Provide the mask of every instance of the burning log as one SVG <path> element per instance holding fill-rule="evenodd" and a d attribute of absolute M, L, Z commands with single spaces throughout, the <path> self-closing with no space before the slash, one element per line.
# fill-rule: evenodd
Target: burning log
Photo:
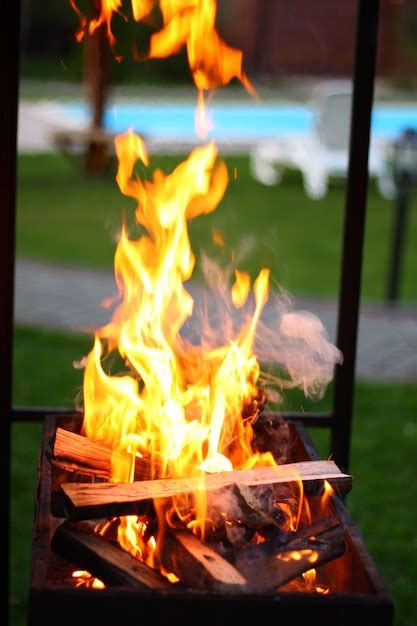
<path fill-rule="evenodd" d="M 209 588 L 219 591 L 243 591 L 247 581 L 235 567 L 216 552 L 204 544 L 194 535 L 186 531 L 179 531 L 175 532 L 169 531 L 165 537 L 162 560 L 165 568 L 172 572 L 185 584 L 192 587 Z"/>
<path fill-rule="evenodd" d="M 65 504 L 68 516 L 73 519 L 92 519 L 107 518 L 121 515 L 138 514 L 143 503 L 150 500 L 167 498 L 180 494 L 190 493 L 202 490 L 215 490 L 234 485 L 252 486 L 282 484 L 302 481 L 310 485 L 321 486 L 326 479 L 336 491 L 347 492 L 352 488 L 352 476 L 342 473 L 334 462 L 318 460 L 270 467 L 256 467 L 251 469 L 209 474 L 203 476 L 193 476 L 188 478 L 145 481 L 130 483 L 66 483 L 61 486 L 65 499 Z"/>
<path fill-rule="evenodd" d="M 247 580 L 247 591 L 252 592 L 269 592 L 275 591 L 285 584 L 309 570 L 314 569 L 342 555 L 345 551 L 344 530 L 339 523 L 335 524 L 327 520 L 331 527 L 324 529 L 322 522 L 319 529 L 314 529 L 314 525 L 308 527 L 299 534 L 295 532 L 295 537 L 277 549 L 271 551 L 271 545 L 260 544 L 243 549 L 236 554 L 235 565 Z"/>
<path fill-rule="evenodd" d="M 52 464 L 69 472 L 75 472 L 91 476 L 97 479 L 110 480 L 112 462 L 131 463 L 131 455 L 121 451 L 114 450 L 109 446 L 99 441 L 93 440 L 78 434 L 62 428 L 57 428 L 50 456 Z M 141 457 L 135 456 L 135 481 L 151 479 L 152 466 L 150 458 L 145 456 Z M 153 467 L 156 475 L 157 468 Z"/>
<path fill-rule="evenodd" d="M 132 556 L 121 548 L 96 534 L 88 527 L 79 523 L 74 523 L 67 520 L 57 528 L 51 541 L 51 549 L 57 554 L 75 564 L 79 567 L 88 571 L 108 585 L 121 584 L 137 588 L 162 590 L 170 588 L 171 584 L 157 571 Z"/>
<path fill-rule="evenodd" d="M 255 544 L 247 544 L 238 550 L 229 550 L 227 558 L 234 560 L 239 553 L 241 559 L 247 560 L 268 557 L 283 551 L 304 549 L 310 547 L 310 542 L 324 535 L 334 528 L 341 528 L 340 522 L 334 514 L 326 517 L 319 519 L 309 525 L 298 528 L 297 531 L 275 534 L 272 539 Z"/>

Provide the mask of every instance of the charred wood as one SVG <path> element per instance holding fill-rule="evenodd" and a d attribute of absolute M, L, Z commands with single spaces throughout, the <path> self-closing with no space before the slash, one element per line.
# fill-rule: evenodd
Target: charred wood
<path fill-rule="evenodd" d="M 245 589 L 246 580 L 237 569 L 215 551 L 201 542 L 195 535 L 186 531 L 169 531 L 164 538 L 162 559 L 165 568 L 172 572 L 185 584 L 192 587 L 208 588 L 223 592 L 232 591 L 241 592 Z"/>
<path fill-rule="evenodd" d="M 161 590 L 170 588 L 171 584 L 158 572 L 129 554 L 117 545 L 94 533 L 90 528 L 83 524 L 71 522 L 67 520 L 56 529 L 51 542 L 51 549 L 60 556 L 68 560 L 81 569 L 85 569 L 108 585 L 126 585 L 144 589 L 156 589 Z"/>
<path fill-rule="evenodd" d="M 327 529 L 320 532 L 320 536 L 315 538 L 309 537 L 299 537 L 288 542 L 285 547 L 281 544 L 275 552 L 270 553 L 271 546 L 266 547 L 262 544 L 253 547 L 256 549 L 244 549 L 236 554 L 235 565 L 247 580 L 248 592 L 268 592 L 277 591 L 280 587 L 309 570 L 317 568 L 332 560 L 341 556 L 345 552 L 344 530 L 339 523 Z"/>

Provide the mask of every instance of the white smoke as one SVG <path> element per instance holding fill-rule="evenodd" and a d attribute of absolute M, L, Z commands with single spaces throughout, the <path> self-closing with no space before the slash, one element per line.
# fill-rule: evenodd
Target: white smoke
<path fill-rule="evenodd" d="M 273 372 L 274 376 L 270 378 L 272 385 L 268 390 L 268 399 L 274 402 L 281 400 L 281 390 L 288 388 L 301 388 L 306 397 L 321 398 L 334 376 L 334 368 L 343 361 L 341 352 L 329 339 L 328 333 L 319 317 L 311 312 L 303 310 L 296 310 L 292 298 L 285 292 L 272 292 L 257 328 L 253 349 L 262 369 Z M 194 313 L 183 329 L 184 336 L 192 342 L 208 346 L 217 346 L 226 344 L 237 336 L 241 328 L 247 323 L 253 313 L 255 305 L 253 295 L 249 297 L 245 305 L 239 309 L 234 308 L 230 294 L 230 286 L 233 281 L 233 273 L 229 268 L 224 269 L 208 257 L 202 256 L 201 265 L 205 281 L 205 287 L 192 284 L 189 288 L 195 300 Z"/>

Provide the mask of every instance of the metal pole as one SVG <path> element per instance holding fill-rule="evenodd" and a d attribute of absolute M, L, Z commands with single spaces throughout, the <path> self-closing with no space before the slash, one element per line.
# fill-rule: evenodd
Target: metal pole
<path fill-rule="evenodd" d="M 397 201 L 395 209 L 393 235 L 390 264 L 389 269 L 387 291 L 387 300 L 389 304 L 394 305 L 398 299 L 404 248 L 404 243 L 409 202 L 411 190 L 410 179 L 408 175 L 403 173 L 398 183 L 398 190 Z"/>
<path fill-rule="evenodd" d="M 368 182 L 368 162 L 370 131 L 373 100 L 378 28 L 379 0 L 359 0 L 358 5 L 353 88 L 349 160 L 347 184 L 339 305 L 337 344 L 343 355 L 344 360 L 342 365 L 336 369 L 333 412 L 335 417 L 331 435 L 331 449 L 334 459 L 343 470 L 348 470 L 349 461 L 352 413 L 353 407 L 356 349 L 359 313 L 362 261 Z"/>
<path fill-rule="evenodd" d="M 7 574 L 7 583 L 1 586 L 1 624 L 9 624 L 10 546 L 10 490 L 11 468 L 11 414 L 12 392 L 12 369 L 15 244 L 15 211 L 18 97 L 20 34 L 20 0 L 14 2 L 7 2 L 3 7 L 2 22 L 6 25 L 0 38 L 0 72 L 2 88 L 1 96 L 2 110 L 0 117 L 0 293 L 0 348 L 1 352 L 0 367 L 0 473 L 2 481 L 2 513 L 0 517 L 0 535 L 2 543 L 2 565 Z"/>

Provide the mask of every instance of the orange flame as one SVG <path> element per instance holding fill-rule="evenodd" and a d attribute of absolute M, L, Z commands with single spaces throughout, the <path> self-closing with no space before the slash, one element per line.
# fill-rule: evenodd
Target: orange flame
<path fill-rule="evenodd" d="M 153 9 L 156 4 L 157 0 L 132 0 L 132 10 L 134 19 L 139 22 L 149 15 Z"/>
<path fill-rule="evenodd" d="M 202 139 L 206 139 L 213 127 L 205 100 L 205 93 L 227 84 L 236 77 L 253 97 L 259 97 L 243 69 L 243 52 L 227 45 L 222 39 L 215 28 L 217 4 L 216 0 L 158 0 L 163 21 L 163 27 L 151 37 L 147 58 L 164 58 L 179 52 L 183 46 L 186 46 L 189 65 L 194 83 L 198 91 L 198 100 L 195 117 L 195 131 Z M 101 25 L 105 25 L 108 39 L 113 49 L 116 42 L 111 26 L 113 14 L 117 13 L 128 19 L 121 11 L 122 0 L 100 0 L 99 17 L 89 20 L 79 9 L 75 0 L 69 0 L 80 20 L 80 26 L 75 36 L 77 41 L 81 41 L 86 33 L 93 34 Z M 144 20 L 158 3 L 157 0 L 131 0 L 133 17 L 138 22 Z"/>
<path fill-rule="evenodd" d="M 194 82 L 199 91 L 211 90 L 229 83 L 233 78 L 237 78 L 253 96 L 256 92 L 242 69 L 243 56 L 242 52 L 227 45 L 221 38 L 215 29 L 216 11 L 216 0 L 160 0 L 161 11 L 164 19 L 164 27 L 152 36 L 149 53 L 150 58 L 160 58 L 169 56 L 178 52 L 186 44 L 188 59 Z"/>
<path fill-rule="evenodd" d="M 213 142 L 198 148 L 168 176 L 156 169 L 152 181 L 142 181 L 131 176 L 137 160 L 148 163 L 145 145 L 140 137 L 130 131 L 115 138 L 116 151 L 119 161 L 117 179 L 121 192 L 137 200 L 136 220 L 146 231 L 138 240 L 130 239 L 124 227 L 115 254 L 115 274 L 122 300 L 109 324 L 97 332 L 93 348 L 86 361 L 84 381 L 84 429 L 87 436 L 104 441 L 117 450 L 121 449 L 131 453 L 132 464 L 120 464 L 120 455 L 113 455 L 112 480 L 119 482 L 132 481 L 135 454 L 146 452 L 158 463 L 159 475 L 172 477 L 198 475 L 204 480 L 204 472 L 225 471 L 258 463 L 273 463 L 271 455 L 255 456 L 251 448 L 252 430 L 250 424 L 242 420 L 242 409 L 246 400 L 256 395 L 259 366 L 252 350 L 256 327 L 268 297 L 269 271 L 263 268 L 254 283 L 255 308 L 251 319 L 223 346 L 190 345 L 181 337 L 180 330 L 193 311 L 193 299 L 183 285 L 191 277 L 195 261 L 187 231 L 187 221 L 214 210 L 223 196 L 228 180 L 225 164 L 217 159 L 217 148 Z M 138 518 L 124 518 L 119 528 L 119 539 L 124 547 L 141 558 L 148 559 L 153 551 L 153 538 L 144 540 L 146 525 Z M 199 490 L 193 505 L 196 514 L 187 523 L 196 532 L 204 532 L 205 494 Z M 123 360 L 123 370 L 114 375 L 104 370 L 109 356 Z M 178 497 L 173 499 L 177 511 L 191 504 Z M 248 295 L 250 283 L 243 277 L 243 291 Z"/>
<path fill-rule="evenodd" d="M 105 589 L 105 584 L 101 580 L 92 576 L 88 571 L 82 570 L 74 570 L 71 575 L 75 580 L 75 587 L 84 587 L 96 589 Z"/>
<path fill-rule="evenodd" d="M 92 36 L 100 26 L 105 25 L 108 39 L 112 48 L 116 45 L 116 40 L 112 31 L 111 24 L 113 13 L 117 13 L 127 19 L 121 11 L 122 0 L 99 0 L 99 5 L 98 16 L 89 20 L 80 10 L 77 5 L 75 0 L 70 0 L 70 4 L 80 19 L 80 26 L 75 36 L 76 39 L 79 43 L 84 37 L 87 32 Z"/>
<path fill-rule="evenodd" d="M 204 92 L 228 84 L 233 78 L 237 78 L 244 86 L 252 96 L 257 97 L 255 90 L 243 70 L 243 55 L 241 51 L 227 45 L 221 38 L 215 29 L 216 11 L 216 0 L 160 0 L 160 5 L 164 20 L 164 27 L 152 36 L 148 58 L 159 58 L 166 57 L 178 52 L 186 44 L 188 60 L 194 83 L 198 91 L 198 101 L 195 120 L 196 134 L 205 139 L 213 126 L 205 105 Z"/>
<path fill-rule="evenodd" d="M 228 182 L 227 166 L 218 157 L 216 145 L 212 142 L 198 148 L 169 175 L 155 169 L 151 180 L 142 180 L 133 174 L 136 161 L 149 165 L 145 144 L 140 137 L 129 131 L 116 137 L 115 146 L 119 164 L 116 179 L 122 193 L 136 200 L 135 220 L 144 233 L 137 239 L 132 239 L 124 225 L 117 247 L 114 266 L 120 301 L 111 321 L 96 332 L 93 348 L 85 361 L 84 386 L 84 432 L 88 437 L 105 442 L 113 448 L 111 480 L 117 482 L 133 481 L 136 456 L 145 454 L 151 458 L 151 475 L 177 477 L 198 476 L 204 488 L 205 473 L 276 463 L 271 454 L 254 453 L 252 446 L 253 433 L 250 418 L 242 419 L 244 405 L 257 396 L 260 367 L 253 351 L 256 329 L 269 295 L 269 269 L 262 269 L 253 284 L 254 305 L 252 315 L 244 321 L 238 332 L 231 332 L 222 344 L 214 337 L 192 345 L 182 336 L 181 329 L 193 313 L 194 301 L 184 284 L 192 277 L 195 261 L 187 230 L 188 221 L 215 210 L 224 195 Z M 242 53 L 224 43 L 215 29 L 216 0 L 159 0 L 164 26 L 151 37 L 149 58 L 164 57 L 177 52 L 185 45 L 194 82 L 199 93 L 195 127 L 201 136 L 207 136 L 211 128 L 205 101 L 206 93 L 237 78 L 252 95 L 257 95 L 242 68 Z M 206 497 L 204 489 L 199 489 L 191 496 L 174 496 L 171 507 L 155 502 L 159 527 L 157 532 L 145 516 L 123 516 L 118 526 L 118 541 L 123 548 L 153 567 L 160 567 L 158 552 L 166 524 L 174 525 L 178 519 L 192 531 L 204 536 L 206 520 Z M 77 40 L 105 24 L 111 46 L 116 42 L 110 25 L 114 13 L 121 13 L 121 0 L 101 0 L 98 18 L 89 20 L 80 12 L 74 0 L 69 1 L 81 20 Z M 292 531 L 311 516 L 301 480 L 296 488 L 296 507 L 280 502 L 280 508 L 287 518 L 287 530 Z M 231 307 L 240 308 L 246 304 L 251 290 L 250 276 L 237 270 L 234 285 L 230 288 Z M 134 20 L 141 21 L 153 10 L 157 0 L 131 0 Z M 293 551 L 284 558 L 307 558 L 313 565 L 318 554 Z M 91 579 L 89 572 L 78 574 L 81 581 Z M 172 582 L 177 580 L 173 574 L 163 572 Z M 312 587 L 312 574 L 307 573 L 306 579 Z M 225 245 L 218 236 L 216 244 Z"/>

